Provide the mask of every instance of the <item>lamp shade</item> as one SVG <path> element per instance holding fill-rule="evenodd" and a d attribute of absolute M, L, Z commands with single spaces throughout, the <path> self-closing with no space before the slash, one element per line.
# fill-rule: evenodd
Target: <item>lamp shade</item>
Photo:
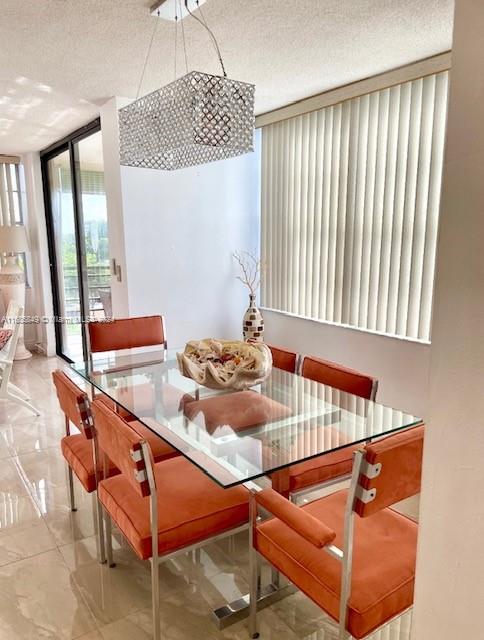
<path fill-rule="evenodd" d="M 21 225 L 14 225 L 10 226 L 0 226 L 0 253 L 21 253 L 27 251 L 29 247 L 25 226 Z"/>

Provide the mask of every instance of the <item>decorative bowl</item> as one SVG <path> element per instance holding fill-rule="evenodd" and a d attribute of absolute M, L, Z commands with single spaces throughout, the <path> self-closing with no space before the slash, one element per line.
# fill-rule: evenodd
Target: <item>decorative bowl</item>
<path fill-rule="evenodd" d="M 219 390 L 226 389 L 243 390 L 258 384 L 267 378 L 270 374 L 272 366 L 272 356 L 269 348 L 264 343 L 250 343 L 239 341 L 208 339 L 197 341 L 190 341 L 186 345 L 183 353 L 178 353 L 177 357 L 180 370 L 183 375 L 193 379 L 200 385 Z"/>

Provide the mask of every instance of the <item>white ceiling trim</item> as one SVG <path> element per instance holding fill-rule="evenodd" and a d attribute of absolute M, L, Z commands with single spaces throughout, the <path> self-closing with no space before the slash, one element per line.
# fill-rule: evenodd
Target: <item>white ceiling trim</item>
<path fill-rule="evenodd" d="M 337 104 L 343 101 L 385 89 L 392 86 L 451 69 L 451 50 L 441 54 L 380 74 L 325 92 L 312 96 L 278 109 L 256 116 L 256 128 L 261 127 Z"/>

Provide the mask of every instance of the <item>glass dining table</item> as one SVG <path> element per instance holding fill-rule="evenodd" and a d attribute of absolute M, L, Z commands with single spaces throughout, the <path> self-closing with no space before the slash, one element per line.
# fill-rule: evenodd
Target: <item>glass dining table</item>
<path fill-rule="evenodd" d="M 338 390 L 274 367 L 269 377 L 262 383 L 243 391 L 217 391 L 203 387 L 180 373 L 175 350 L 145 350 L 141 352 L 119 352 L 92 355 L 89 361 L 72 363 L 72 368 L 92 386 L 94 394 L 101 392 L 167 442 L 219 485 L 226 488 L 241 484 L 249 487 L 269 479 L 276 490 L 287 493 L 289 487 L 289 467 L 358 443 L 363 443 L 421 423 L 419 418 L 403 411 Z M 241 617 L 248 602 L 242 598 L 217 610 L 216 616 L 220 629 Z M 278 587 L 271 586 L 266 598 L 269 605 Z"/>

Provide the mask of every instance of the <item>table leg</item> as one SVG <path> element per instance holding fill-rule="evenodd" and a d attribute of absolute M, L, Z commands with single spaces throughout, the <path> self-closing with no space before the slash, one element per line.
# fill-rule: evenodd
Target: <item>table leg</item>
<path fill-rule="evenodd" d="M 214 610 L 212 614 L 219 631 L 249 616 L 249 606 L 250 602 L 249 593 L 230 603 L 228 603 Z M 259 594 L 257 609 L 261 610 L 290 595 L 297 590 L 290 584 L 283 587 L 275 587 L 272 583 L 261 588 Z"/>
<path fill-rule="evenodd" d="M 258 572 L 258 594 L 257 609 L 261 610 L 286 597 L 294 593 L 296 590 L 294 586 L 290 584 L 281 586 L 279 572 L 273 568 L 271 570 L 271 582 L 265 586 L 261 586 L 260 577 L 260 569 Z M 247 594 L 234 601 L 226 604 L 214 610 L 212 614 L 219 631 L 249 616 L 250 596 Z M 289 492 L 289 469 L 284 469 L 271 475 L 272 488 L 282 494 L 287 496 Z M 259 556 L 257 561 L 260 562 Z"/>

